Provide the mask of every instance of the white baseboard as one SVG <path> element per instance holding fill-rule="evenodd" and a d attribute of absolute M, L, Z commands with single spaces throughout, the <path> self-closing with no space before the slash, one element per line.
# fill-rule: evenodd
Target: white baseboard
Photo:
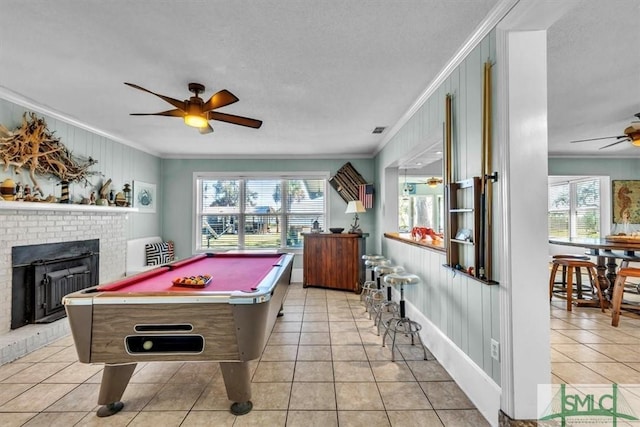
<path fill-rule="evenodd" d="M 291 283 L 302 283 L 303 279 L 303 269 L 301 268 L 293 268 L 292 271 Z"/>
<path fill-rule="evenodd" d="M 406 301 L 406 308 L 408 317 L 422 325 L 421 336 L 426 346 L 479 410 L 492 426 L 498 426 L 498 419 L 500 407 L 501 387 L 491 378 L 438 328 L 408 301 Z"/>

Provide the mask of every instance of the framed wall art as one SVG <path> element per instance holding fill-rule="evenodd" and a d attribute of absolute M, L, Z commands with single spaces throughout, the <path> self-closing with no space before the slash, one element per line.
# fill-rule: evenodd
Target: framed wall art
<path fill-rule="evenodd" d="M 612 216 L 614 224 L 621 224 L 625 223 L 636 224 L 640 224 L 640 180 L 612 180 Z"/>
<path fill-rule="evenodd" d="M 139 209 L 139 212 L 150 213 L 156 213 L 156 184 L 147 183 L 142 181 L 133 181 L 133 196 L 132 201 L 134 207 Z"/>

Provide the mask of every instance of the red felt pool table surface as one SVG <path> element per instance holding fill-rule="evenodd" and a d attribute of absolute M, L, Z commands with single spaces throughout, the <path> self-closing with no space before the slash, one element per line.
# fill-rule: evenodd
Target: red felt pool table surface
<path fill-rule="evenodd" d="M 111 283 L 98 286 L 97 290 L 103 292 L 125 292 L 129 293 L 164 292 L 183 292 L 187 291 L 210 292 L 229 292 L 234 291 L 253 292 L 274 266 L 279 264 L 283 255 L 279 254 L 257 254 L 253 255 L 223 254 L 201 254 L 169 265 Z M 198 288 L 179 286 L 174 286 L 173 281 L 182 277 L 195 276 L 209 274 L 213 278 L 206 287 Z"/>

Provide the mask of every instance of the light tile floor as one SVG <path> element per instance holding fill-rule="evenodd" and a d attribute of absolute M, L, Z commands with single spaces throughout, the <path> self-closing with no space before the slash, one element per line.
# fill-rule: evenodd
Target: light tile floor
<path fill-rule="evenodd" d="M 566 311 L 566 301 L 554 298 L 551 303 L 551 329 L 550 333 L 551 349 L 552 382 L 556 384 L 597 384 L 602 385 L 619 384 L 624 393 L 624 400 L 620 412 L 638 416 L 640 412 L 640 339 L 640 316 L 634 311 L 623 311 L 618 328 L 611 326 L 611 311 L 606 309 L 604 314 L 599 308 L 585 307 L 573 307 L 571 312 Z M 614 425 L 630 427 L 640 427 L 640 421 L 626 421 L 618 418 L 616 425 L 609 421 L 597 425 Z M 625 298 L 638 299 L 637 295 L 625 293 Z"/>
<path fill-rule="evenodd" d="M 551 304 L 551 347 L 552 379 L 554 383 L 583 384 L 609 384 L 613 383 L 640 384 L 640 317 L 630 312 L 623 312 L 618 327 L 611 326 L 611 312 L 607 309 L 604 314 L 598 308 L 584 307 L 573 307 L 571 312 L 566 311 L 566 301 L 554 298 Z"/>
<path fill-rule="evenodd" d="M 612 383 L 640 384 L 640 323 L 640 310 L 623 310 L 618 327 L 611 326 L 611 310 L 607 309 L 604 313 L 598 307 L 579 307 L 574 303 L 571 312 L 566 311 L 566 302 L 557 285 L 551 303 L 551 330 L 550 337 L 551 347 L 552 379 L 554 383 L 585 383 L 583 378 L 597 380 L 597 382 Z M 632 302 L 640 308 L 640 295 L 636 292 L 637 284 L 628 281 L 624 295 L 625 302 Z M 583 283 L 588 283 L 588 277 L 582 276 Z M 587 294 L 585 298 L 593 298 Z"/>
<path fill-rule="evenodd" d="M 11 363 L 0 366 L 0 426 L 149 426 L 158 427 L 181 426 L 306 426 L 359 426 L 430 426 L 481 427 L 489 424 L 432 355 L 425 362 L 421 349 L 405 339 L 396 352 L 396 362 L 391 362 L 391 349 L 381 347 L 381 341 L 358 296 L 349 292 L 303 287 L 299 284 L 292 284 L 285 302 L 285 316 L 278 319 L 260 360 L 253 363 L 252 387 L 254 408 L 249 414 L 237 417 L 230 413 L 223 382 L 217 363 L 156 362 L 139 364 L 123 397 L 126 406 L 122 412 L 107 418 L 98 418 L 95 413 L 102 366 L 78 364 L 71 336 L 64 338 Z M 584 360 L 584 368 L 594 375 L 622 375 L 626 373 L 604 365 L 616 361 L 617 349 L 599 347 L 596 358 L 588 350 L 563 348 L 565 353 L 580 354 Z M 554 345 L 564 338 L 567 344 L 581 345 L 564 332 L 581 329 L 558 312 Z M 574 371 L 557 365 L 573 359 L 556 349 L 554 364 L 558 379 L 568 377 Z M 640 362 L 640 357 L 620 365 L 640 375 Z M 580 321 L 599 323 L 586 315 L 579 317 Z M 595 338 L 599 336 L 593 328 L 588 328 Z M 640 344 L 640 333 L 637 340 L 628 345 Z M 606 345 L 609 340 L 593 344 Z"/>

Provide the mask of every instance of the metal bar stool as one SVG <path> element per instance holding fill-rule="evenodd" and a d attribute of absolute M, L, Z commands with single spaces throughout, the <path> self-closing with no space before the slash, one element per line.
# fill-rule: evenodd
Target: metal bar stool
<path fill-rule="evenodd" d="M 392 300 L 392 287 L 388 285 L 386 285 L 386 293 L 384 289 L 379 289 L 379 297 L 374 301 L 373 310 L 376 314 L 373 324 L 377 326 L 377 335 L 380 336 L 380 326 L 382 322 L 382 317 L 385 310 L 394 314 L 398 312 L 399 306 L 397 303 Z M 380 265 L 375 267 L 375 271 L 379 278 L 383 280 L 386 275 L 393 273 L 404 273 L 405 269 L 401 266 Z"/>
<path fill-rule="evenodd" d="M 591 286 L 591 289 L 595 289 L 594 293 L 597 296 L 600 308 L 604 313 L 604 297 L 601 290 L 596 271 L 596 265 L 592 262 L 579 259 L 569 258 L 557 258 L 553 260 L 553 265 L 549 281 L 549 287 L 550 301 L 554 294 L 555 276 L 559 267 L 561 266 L 567 269 L 566 302 L 567 300 L 566 309 L 568 311 L 572 311 L 573 295 L 573 281 L 574 271 L 578 275 L 578 268 L 584 268 L 588 273 Z M 580 292 L 578 295 L 582 295 Z"/>
<path fill-rule="evenodd" d="M 417 336 L 424 353 L 424 360 L 427 360 L 427 352 L 419 333 L 421 329 L 421 324 L 411 320 L 406 316 L 404 294 L 404 285 L 413 285 L 419 283 L 420 279 L 417 275 L 401 273 L 391 273 L 384 277 L 385 283 L 394 286 L 400 286 L 399 317 L 395 317 L 389 320 L 386 324 L 386 329 L 383 336 L 382 345 L 384 348 L 387 335 L 392 335 L 392 361 L 395 361 L 396 336 L 398 332 L 411 336 L 411 345 L 414 345 L 414 337 Z"/>
<path fill-rule="evenodd" d="M 380 281 L 380 277 L 376 277 L 375 268 L 381 265 L 388 265 L 392 262 L 385 258 L 381 259 L 366 260 L 364 264 L 371 268 L 371 276 L 372 280 L 366 282 L 368 291 L 367 292 L 364 299 L 365 301 L 365 311 L 369 312 L 369 317 L 371 320 L 371 311 L 373 310 L 373 306 L 377 300 L 381 299 L 380 291 L 381 287 Z"/>
<path fill-rule="evenodd" d="M 618 271 L 614 285 L 613 295 L 611 303 L 612 315 L 612 320 L 611 324 L 616 327 L 618 326 L 621 312 L 621 308 L 626 278 L 629 277 L 640 278 L 640 268 L 634 268 L 629 267 L 625 268 L 622 268 Z"/>
<path fill-rule="evenodd" d="M 374 268 L 377 264 L 379 262 L 386 259 L 383 255 L 371 254 L 366 254 L 361 257 L 365 262 L 365 267 L 370 270 L 371 274 L 371 279 L 365 281 L 362 287 L 360 295 L 360 301 L 364 302 L 367 296 L 370 292 L 376 285 Z"/>

